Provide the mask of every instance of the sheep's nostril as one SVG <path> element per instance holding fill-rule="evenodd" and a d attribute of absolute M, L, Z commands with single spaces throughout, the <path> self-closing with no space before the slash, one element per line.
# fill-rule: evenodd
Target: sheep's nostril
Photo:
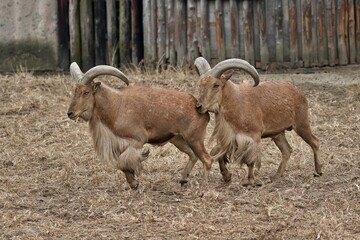
<path fill-rule="evenodd" d="M 73 114 L 73 112 L 67 112 L 67 115 L 70 119 Z"/>

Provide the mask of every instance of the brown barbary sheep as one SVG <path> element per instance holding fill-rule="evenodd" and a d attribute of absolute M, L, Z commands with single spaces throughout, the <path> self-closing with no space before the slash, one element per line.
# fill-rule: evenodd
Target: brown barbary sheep
<path fill-rule="evenodd" d="M 70 70 L 72 77 L 77 81 L 71 103 L 67 115 L 71 119 L 81 118 L 89 122 L 90 130 L 96 152 L 100 159 L 112 163 L 116 167 L 124 172 L 127 180 L 131 188 L 138 188 L 138 181 L 134 178 L 141 170 L 141 162 L 147 158 L 148 152 L 143 152 L 142 148 L 145 143 L 160 145 L 170 142 L 189 156 L 189 160 L 182 173 L 181 184 L 185 182 L 198 158 L 202 161 L 204 168 L 203 184 L 207 181 L 208 174 L 212 164 L 212 159 L 205 149 L 204 142 L 207 124 L 210 118 L 208 114 L 200 114 L 195 110 L 196 100 L 191 94 L 168 89 L 135 85 L 130 85 L 127 77 L 120 71 L 113 67 L 103 65 L 94 67 L 84 74 L 76 63 L 71 63 Z M 129 86 L 119 89 L 114 89 L 100 82 L 93 81 L 98 75 L 113 75 L 125 82 Z"/>
<path fill-rule="evenodd" d="M 276 174 L 270 179 L 274 180 L 283 175 L 287 162 L 290 157 L 292 150 L 285 136 L 285 130 L 294 130 L 305 142 L 311 146 L 314 155 L 315 169 L 317 176 L 322 175 L 321 168 L 318 157 L 319 142 L 310 129 L 307 100 L 302 91 L 290 81 L 259 82 L 259 76 L 255 68 L 245 61 L 240 59 L 230 59 L 222 61 L 212 68 L 204 58 L 200 57 L 194 61 L 200 76 L 199 90 L 200 94 L 196 107 L 200 113 L 215 112 L 215 128 L 212 136 L 217 140 L 217 146 L 212 150 L 211 155 L 215 155 L 215 159 L 219 159 L 220 168 L 225 181 L 230 181 L 231 177 L 226 167 L 226 153 L 232 158 L 248 165 L 249 169 L 248 176 L 249 184 L 254 185 L 254 165 L 260 167 L 260 150 L 259 145 L 261 138 L 271 137 L 282 154 L 282 160 Z M 232 74 L 224 75 L 226 71 L 232 69 L 242 69 L 251 75 L 255 83 L 254 86 L 248 83 L 236 84 L 229 80 Z"/>

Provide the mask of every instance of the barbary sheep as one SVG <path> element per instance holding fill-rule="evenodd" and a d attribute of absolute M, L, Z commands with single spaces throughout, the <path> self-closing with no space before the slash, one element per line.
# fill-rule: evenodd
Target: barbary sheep
<path fill-rule="evenodd" d="M 73 97 L 67 113 L 68 117 L 73 120 L 81 118 L 88 122 L 95 149 L 100 159 L 113 163 L 116 167 L 124 172 L 127 181 L 131 188 L 137 188 L 139 184 L 135 177 L 141 171 L 141 162 L 146 159 L 148 152 L 141 150 L 144 144 L 162 145 L 168 142 L 172 143 L 181 151 L 189 155 L 189 160 L 182 173 L 181 184 L 185 182 L 198 158 L 202 161 L 204 170 L 203 183 L 207 181 L 209 171 L 212 164 L 212 159 L 204 145 L 204 140 L 207 124 L 210 118 L 208 114 L 200 114 L 195 110 L 196 100 L 191 94 L 169 89 L 143 86 L 139 85 L 129 85 L 129 81 L 125 74 L 113 67 L 102 65 L 93 67 L 84 74 L 75 62 L 70 65 L 71 75 L 77 82 L 73 93 Z M 103 83 L 93 80 L 100 75 L 111 75 L 120 78 L 127 86 L 120 89 L 114 89 Z"/>
<path fill-rule="evenodd" d="M 287 162 L 290 157 L 292 150 L 285 136 L 285 130 L 294 130 L 313 150 L 315 166 L 315 170 L 318 176 L 322 175 L 321 166 L 318 157 L 319 142 L 310 129 L 307 100 L 302 91 L 295 86 L 291 81 L 272 81 L 260 82 L 259 76 L 255 68 L 243 59 L 229 59 L 221 62 L 211 68 L 206 59 L 199 57 L 194 62 L 200 76 L 199 85 L 199 97 L 196 106 L 198 112 L 203 113 L 211 112 L 215 113 L 215 128 L 212 136 L 217 140 L 217 144 L 210 154 L 219 161 L 222 173 L 225 181 L 230 181 L 231 177 L 226 167 L 226 155 L 248 165 L 248 183 L 254 186 L 254 165 L 260 167 L 260 152 L 259 143 L 261 138 L 271 138 L 282 153 L 282 159 L 276 174 L 270 180 L 274 180 L 283 175 Z M 251 75 L 255 83 L 254 86 L 248 83 L 236 84 L 229 80 L 232 74 L 224 74 L 227 70 L 238 69 L 243 70 Z"/>

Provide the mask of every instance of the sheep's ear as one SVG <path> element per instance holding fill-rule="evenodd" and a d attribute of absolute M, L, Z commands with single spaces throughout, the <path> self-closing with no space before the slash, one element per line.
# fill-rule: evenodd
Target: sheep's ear
<path fill-rule="evenodd" d="M 101 82 L 95 82 L 93 85 L 93 91 L 95 92 L 100 88 Z"/>

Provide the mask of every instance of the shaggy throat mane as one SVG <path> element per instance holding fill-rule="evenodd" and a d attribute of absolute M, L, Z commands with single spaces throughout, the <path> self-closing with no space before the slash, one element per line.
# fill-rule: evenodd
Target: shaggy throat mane
<path fill-rule="evenodd" d="M 226 153 L 231 161 L 239 162 L 241 164 L 249 164 L 256 163 L 257 166 L 260 167 L 260 149 L 257 143 L 250 137 L 244 134 L 235 132 L 231 126 L 225 119 L 222 113 L 215 114 L 215 127 L 212 135 L 209 142 L 213 142 L 215 140 L 220 150 L 214 154 L 213 158 L 217 159 Z"/>
<path fill-rule="evenodd" d="M 141 169 L 141 162 L 145 159 L 142 153 L 141 144 L 133 140 L 122 138 L 117 136 L 105 125 L 100 121 L 91 121 L 89 124 L 92 136 L 95 149 L 97 155 L 101 160 L 111 164 L 117 168 L 122 170 L 133 171 L 138 174 L 140 173 Z"/>

